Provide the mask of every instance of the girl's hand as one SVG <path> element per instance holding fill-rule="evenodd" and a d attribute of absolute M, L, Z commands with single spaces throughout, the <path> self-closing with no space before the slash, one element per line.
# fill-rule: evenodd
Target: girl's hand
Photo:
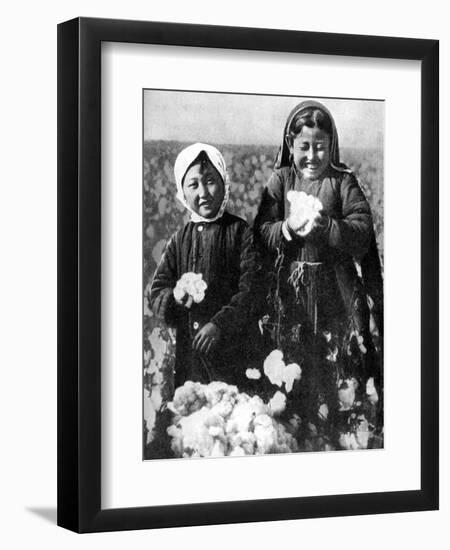
<path fill-rule="evenodd" d="M 297 231 L 297 235 L 301 237 L 305 237 L 311 234 L 311 233 L 317 225 L 317 220 L 321 217 L 319 213 L 316 213 L 312 215 L 312 216 L 308 218 L 302 228 Z"/>
<path fill-rule="evenodd" d="M 215 348 L 220 338 L 220 329 L 213 323 L 209 322 L 203 326 L 196 335 L 193 341 L 192 348 L 196 351 L 200 353 L 207 355 Z"/>
<path fill-rule="evenodd" d="M 329 219 L 328 217 L 321 214 L 317 214 L 313 219 L 309 220 L 305 227 L 301 231 L 301 236 L 305 237 L 314 238 L 318 236 L 325 230 L 328 225 Z"/>
<path fill-rule="evenodd" d="M 302 217 L 298 216 L 298 214 L 293 215 L 292 208 L 289 216 L 287 220 L 287 224 L 290 230 L 294 233 L 298 235 L 300 235 L 300 231 L 304 229 L 304 228 L 308 222 L 309 221 L 307 217 Z"/>

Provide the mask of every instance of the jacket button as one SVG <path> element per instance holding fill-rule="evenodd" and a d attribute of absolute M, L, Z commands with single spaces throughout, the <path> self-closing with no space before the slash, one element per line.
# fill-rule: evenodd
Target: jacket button
<path fill-rule="evenodd" d="M 193 324 L 193 327 L 196 331 L 199 327 L 199 323 L 195 321 Z"/>
<path fill-rule="evenodd" d="M 201 232 L 203 231 L 203 226 L 201 225 L 198 226 L 198 231 Z"/>

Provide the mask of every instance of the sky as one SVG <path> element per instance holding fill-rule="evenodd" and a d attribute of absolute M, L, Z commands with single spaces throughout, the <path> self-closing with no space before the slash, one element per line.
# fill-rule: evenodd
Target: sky
<path fill-rule="evenodd" d="M 209 142 L 217 144 L 240 144 L 279 145 L 282 139 L 284 125 L 290 110 L 307 97 L 254 95 L 156 90 L 144 90 L 144 140 L 174 140 L 186 142 Z M 341 147 L 371 147 L 382 148 L 384 132 L 384 102 L 380 101 L 319 98 L 314 98 L 323 103 L 332 113 L 337 126 Z"/>

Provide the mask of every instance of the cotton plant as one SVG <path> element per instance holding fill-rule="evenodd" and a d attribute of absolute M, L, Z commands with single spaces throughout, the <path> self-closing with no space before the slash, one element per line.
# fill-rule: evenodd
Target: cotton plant
<path fill-rule="evenodd" d="M 264 372 L 272 384 L 276 385 L 281 388 L 284 382 L 286 392 L 290 393 L 296 380 L 300 380 L 301 376 L 301 369 L 299 365 L 295 363 L 291 363 L 286 365 L 283 359 L 283 354 L 280 350 L 275 349 L 265 359 L 263 367 Z"/>
<path fill-rule="evenodd" d="M 144 353 L 144 393 L 143 397 L 144 409 L 144 419 L 147 432 L 147 437 L 146 444 L 150 443 L 155 437 L 154 429 L 157 418 L 157 414 L 161 409 L 163 404 L 168 398 L 171 392 L 172 382 L 169 378 L 166 371 L 168 370 L 167 364 L 172 352 L 171 342 L 165 336 L 161 327 L 155 326 L 148 337 L 149 348 Z"/>
<path fill-rule="evenodd" d="M 186 457 L 242 456 L 260 454 L 294 452 L 299 449 L 296 440 L 276 418 L 284 409 L 285 396 L 281 397 L 275 395 L 270 403 L 266 403 L 258 396 L 252 396 L 238 391 L 237 387 L 223 382 L 212 382 L 206 385 L 189 381 L 176 390 L 173 401 L 169 405 L 174 415 L 172 423 L 167 430 L 175 456 Z"/>
<path fill-rule="evenodd" d="M 353 330 L 350 334 L 348 340 L 347 350 L 347 354 L 350 356 L 356 353 L 358 349 L 363 354 L 367 354 L 367 348 L 366 348 L 363 336 L 356 330 Z"/>
<path fill-rule="evenodd" d="M 349 420 L 349 430 L 341 433 L 339 437 L 339 444 L 342 449 L 347 450 L 356 450 L 367 449 L 368 447 L 371 436 L 371 432 L 369 423 L 363 414 L 351 413 Z"/>
<path fill-rule="evenodd" d="M 190 308 L 193 303 L 200 303 L 204 298 L 207 287 L 207 283 L 203 279 L 203 275 L 199 273 L 188 272 L 183 274 L 177 282 L 173 292 L 174 296 L 177 301 L 181 302 L 186 295 L 188 296 L 186 303 L 186 307 Z"/>
<path fill-rule="evenodd" d="M 290 203 L 291 215 L 301 221 L 305 221 L 305 224 L 298 232 L 300 236 L 307 236 L 315 226 L 317 221 L 320 216 L 320 212 L 323 210 L 323 206 L 321 202 L 318 198 L 301 191 L 290 190 L 287 194 L 287 198 Z"/>
<path fill-rule="evenodd" d="M 338 447 L 344 450 L 356 450 L 382 447 L 383 443 L 383 434 L 376 429 L 377 419 L 377 405 L 379 397 L 375 382 L 373 377 L 369 377 L 364 384 L 353 377 L 345 379 L 338 380 L 338 402 L 339 406 L 338 413 L 341 417 L 341 421 L 338 427 L 336 427 L 336 436 Z"/>
<path fill-rule="evenodd" d="M 301 369 L 298 364 L 294 363 L 286 365 L 283 359 L 283 353 L 277 349 L 271 352 L 266 358 L 264 362 L 263 369 L 265 375 L 272 384 L 282 388 L 283 384 L 285 392 L 277 391 L 271 397 L 268 404 L 270 411 L 275 415 L 280 415 L 285 411 L 287 403 L 287 396 L 292 390 L 294 382 L 301 379 Z M 260 370 L 255 368 L 246 369 L 246 375 L 249 380 L 259 380 L 262 375 Z"/>

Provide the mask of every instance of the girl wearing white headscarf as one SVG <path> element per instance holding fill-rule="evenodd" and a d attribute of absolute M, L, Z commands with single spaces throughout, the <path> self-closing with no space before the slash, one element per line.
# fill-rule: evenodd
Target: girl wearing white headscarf
<path fill-rule="evenodd" d="M 177 198 L 191 214 L 189 222 L 175 233 L 170 239 L 153 278 L 150 295 L 150 305 L 156 317 L 176 329 L 175 388 L 181 385 L 187 380 L 208 383 L 213 380 L 219 380 L 239 385 L 252 359 L 254 340 L 252 332 L 257 333 L 257 323 L 253 313 L 254 295 L 254 278 L 257 267 L 252 232 L 244 220 L 227 212 L 226 207 L 229 195 L 229 185 L 224 158 L 216 148 L 208 144 L 196 143 L 181 151 L 175 162 L 174 171 L 177 188 Z M 208 181 L 213 180 L 220 183 L 220 196 L 215 195 L 217 210 L 204 215 L 198 204 L 189 199 L 189 191 L 184 184 L 194 166 L 198 179 L 208 173 Z M 187 273 L 201 274 L 206 286 L 203 299 L 196 301 L 177 298 L 176 283 Z M 213 200 L 207 197 L 206 204 L 212 204 Z"/>

